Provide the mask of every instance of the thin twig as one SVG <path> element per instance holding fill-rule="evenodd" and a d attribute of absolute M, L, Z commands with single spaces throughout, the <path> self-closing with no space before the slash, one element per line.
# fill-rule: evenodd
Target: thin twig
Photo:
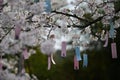
<path fill-rule="evenodd" d="M 0 40 L 0 44 L 4 38 L 11 32 L 13 28 L 11 28 Z"/>

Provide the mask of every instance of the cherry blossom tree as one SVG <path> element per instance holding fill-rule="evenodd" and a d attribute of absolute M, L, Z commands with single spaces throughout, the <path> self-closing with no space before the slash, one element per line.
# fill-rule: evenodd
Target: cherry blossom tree
<path fill-rule="evenodd" d="M 108 38 L 115 38 L 117 33 L 115 29 L 119 28 L 120 26 L 120 8 L 115 5 L 120 2 L 119 0 L 61 0 L 63 1 L 55 0 L 51 0 L 50 4 L 48 0 L 0 0 L 0 48 L 1 62 L 5 64 L 2 65 L 7 67 L 6 71 L 2 69 L 1 70 L 0 75 L 4 74 L 3 78 L 0 77 L 3 80 L 8 80 L 8 78 L 11 80 L 16 79 L 14 80 L 19 80 L 20 76 L 24 75 L 22 79 L 20 80 L 30 80 L 30 78 L 24 69 L 24 59 L 27 59 L 35 53 L 34 47 L 38 47 L 44 54 L 52 54 L 48 52 L 54 52 L 58 50 L 61 50 L 61 45 L 62 41 L 66 41 L 67 43 L 67 50 L 72 49 L 76 44 L 79 45 L 80 51 L 84 51 L 88 49 L 94 49 L 95 45 L 90 43 L 94 42 L 98 42 L 95 44 L 98 44 L 98 49 L 105 45 L 100 42 L 107 40 L 106 39 L 105 35 L 108 34 Z M 2 57 L 8 55 L 13 55 L 15 60 L 10 59 L 10 61 L 9 62 L 7 58 L 2 59 Z M 113 32 L 112 36 L 109 34 L 110 30 L 111 30 L 111 24 L 113 27 Z M 54 41 L 52 45 L 51 37 L 54 33 Z M 47 53 L 46 52 L 45 48 L 48 43 L 48 50 L 47 48 Z M 14 73 L 11 73 L 10 70 L 14 70 Z M 10 75 L 15 76 L 10 79 Z M 55 48 L 50 49 L 51 45 Z M 18 64 L 18 67 L 14 66 Z M 12 63 L 10 62 L 13 61 Z"/>

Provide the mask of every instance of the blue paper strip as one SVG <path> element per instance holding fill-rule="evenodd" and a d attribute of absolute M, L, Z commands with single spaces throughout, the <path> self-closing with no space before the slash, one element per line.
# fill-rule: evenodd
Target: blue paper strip
<path fill-rule="evenodd" d="M 79 47 L 75 47 L 75 52 L 77 60 L 78 61 L 82 60 L 80 53 L 80 51 Z"/>
<path fill-rule="evenodd" d="M 83 54 L 83 67 L 87 67 L 88 63 L 88 55 L 87 54 Z"/>
<path fill-rule="evenodd" d="M 110 31 L 109 29 L 110 38 L 114 38 L 114 26 L 112 20 L 110 20 Z"/>
<path fill-rule="evenodd" d="M 50 11 L 51 13 L 51 0 L 45 0 L 45 12 L 49 13 Z"/>

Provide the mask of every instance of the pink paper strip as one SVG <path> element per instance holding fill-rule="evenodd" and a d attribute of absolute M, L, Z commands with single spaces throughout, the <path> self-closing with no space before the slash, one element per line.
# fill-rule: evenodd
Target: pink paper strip
<path fill-rule="evenodd" d="M 62 45 L 61 57 L 66 57 L 66 42 L 64 41 L 63 40 Z"/>
<path fill-rule="evenodd" d="M 3 4 L 3 0 L 0 0 L 0 11 L 2 11 L 2 10 L 3 6 L 2 8 Z"/>
<path fill-rule="evenodd" d="M 0 70 L 2 70 L 2 65 L 3 67 L 2 60 L 2 56 L 0 59 Z"/>
<path fill-rule="evenodd" d="M 0 6 L 3 2 L 3 0 L 0 0 Z"/>
<path fill-rule="evenodd" d="M 23 53 L 24 59 L 28 59 L 29 57 L 27 49 L 24 49 Z"/>
<path fill-rule="evenodd" d="M 3 4 L 3 0 L 0 0 L 0 6 L 1 8 Z"/>
<path fill-rule="evenodd" d="M 3 65 L 0 60 L 0 70 L 2 70 L 2 67 Z"/>
<path fill-rule="evenodd" d="M 117 54 L 116 43 L 111 43 L 112 56 L 112 58 L 117 58 Z"/>
<path fill-rule="evenodd" d="M 76 56 L 74 56 L 74 70 L 79 70 L 79 60 L 78 62 Z"/>
<path fill-rule="evenodd" d="M 15 39 L 19 39 L 20 34 L 21 30 L 20 24 L 16 24 L 15 29 Z"/>
<path fill-rule="evenodd" d="M 107 47 L 108 45 L 108 31 L 105 36 L 105 45 L 104 43 L 103 47 Z"/>
<path fill-rule="evenodd" d="M 21 74 L 24 74 L 25 73 L 25 69 L 23 68 L 21 72 Z"/>
<path fill-rule="evenodd" d="M 48 56 L 48 70 L 50 70 L 51 66 L 51 58 L 52 57 Z"/>

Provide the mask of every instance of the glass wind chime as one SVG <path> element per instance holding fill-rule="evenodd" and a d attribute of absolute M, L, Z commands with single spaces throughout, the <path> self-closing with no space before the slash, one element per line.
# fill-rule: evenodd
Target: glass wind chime
<path fill-rule="evenodd" d="M 116 32 L 114 29 L 114 25 L 112 19 L 108 22 L 110 22 L 110 30 L 106 32 L 105 39 L 105 45 L 104 43 L 103 47 L 107 47 L 108 45 L 109 36 L 111 38 L 113 42 L 111 44 L 111 48 L 112 58 L 115 59 L 117 58 L 117 52 L 116 43 L 114 41 L 115 36 Z"/>
<path fill-rule="evenodd" d="M 113 41 L 111 44 L 112 57 L 113 58 L 117 58 L 117 52 L 116 43 L 114 41 L 115 34 L 114 25 L 112 20 L 110 20 L 110 32 L 109 30 L 110 33 L 109 34 L 111 39 L 112 37 Z"/>
<path fill-rule="evenodd" d="M 73 38 L 73 43 L 72 43 L 74 50 L 75 53 L 74 58 L 74 69 L 77 70 L 79 69 L 79 61 L 81 61 L 82 60 L 80 50 L 80 44 L 79 40 L 80 36 L 78 34 L 74 34 L 72 38 Z"/>
<path fill-rule="evenodd" d="M 80 40 L 80 35 L 76 34 L 74 34 L 72 38 L 73 38 L 73 43 L 72 43 L 74 50 L 74 70 L 79 70 L 79 61 L 82 61 L 83 60 L 83 67 L 87 67 L 88 63 L 88 56 L 85 52 L 83 55 L 83 59 L 82 58 L 81 52 L 80 49 L 80 43 L 79 38 Z M 85 47 L 85 46 L 84 45 L 84 47 Z"/>
<path fill-rule="evenodd" d="M 55 53 L 55 46 L 54 48 L 55 44 L 55 40 L 54 42 L 55 35 L 51 34 L 53 35 L 50 35 L 49 39 L 42 43 L 41 44 L 41 52 L 44 54 L 48 56 L 48 70 L 52 69 L 51 68 L 51 62 L 54 64 L 56 64 L 54 60 L 53 59 L 53 53 Z"/>
<path fill-rule="evenodd" d="M 63 35 L 62 39 L 63 37 L 63 39 L 61 43 L 61 57 L 65 57 L 64 58 L 68 55 L 66 55 L 67 43 L 65 39 L 66 39 L 66 29 L 65 28 L 61 28 L 61 35 Z"/>

